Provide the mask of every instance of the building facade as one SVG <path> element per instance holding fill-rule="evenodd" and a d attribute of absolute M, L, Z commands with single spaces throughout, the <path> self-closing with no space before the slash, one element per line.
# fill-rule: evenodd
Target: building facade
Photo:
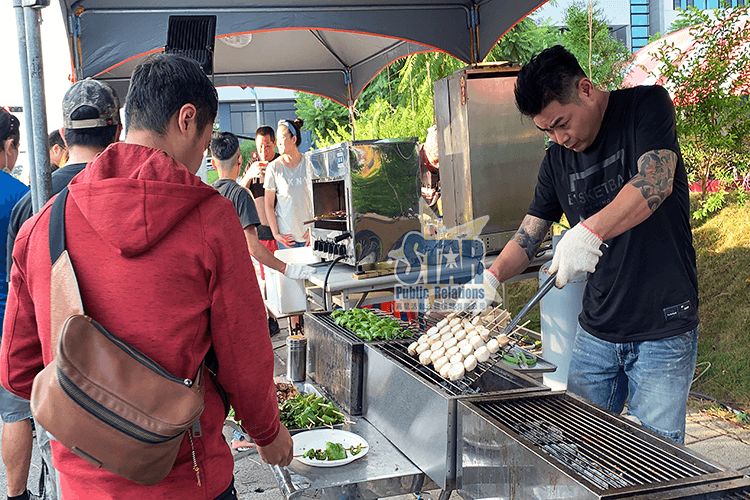
<path fill-rule="evenodd" d="M 720 0 L 596 0 L 596 7 L 602 11 L 610 24 L 612 35 L 622 41 L 634 52 L 647 44 L 650 37 L 658 33 L 665 33 L 670 26 L 676 19 L 681 9 L 689 7 L 695 7 L 699 9 L 719 8 Z M 538 19 L 544 19 L 551 18 L 553 25 L 563 26 L 565 12 L 574 0 L 559 0 L 555 6 L 547 2 L 533 14 Z M 747 0 L 727 0 L 733 6 L 744 6 Z"/>
<path fill-rule="evenodd" d="M 218 122 L 221 131 L 230 131 L 244 140 L 254 139 L 257 128 L 264 125 L 271 126 L 275 131 L 279 120 L 286 119 L 293 121 L 296 117 L 294 90 L 259 87 L 218 87 L 219 99 Z M 311 131 L 302 131 L 302 142 L 298 149 L 302 152 L 307 151 L 311 146 Z"/>

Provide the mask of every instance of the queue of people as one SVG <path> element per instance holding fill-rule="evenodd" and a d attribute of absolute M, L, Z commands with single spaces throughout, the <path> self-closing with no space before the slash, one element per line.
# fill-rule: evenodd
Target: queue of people
<path fill-rule="evenodd" d="M 271 237 L 280 249 L 309 245 L 308 219 L 312 211 L 303 156 L 300 151 L 302 120 L 280 120 L 275 134 L 278 156 L 273 152 L 272 130 L 258 129 L 260 158 L 237 183 L 242 160 L 236 135 L 211 132 L 218 105 L 217 92 L 196 62 L 177 55 L 155 54 L 134 70 L 126 102 L 127 135 L 119 144 L 119 103 L 113 89 L 89 79 L 72 86 L 63 106 L 68 163 L 52 176 L 55 192 L 68 185 L 67 245 L 88 311 L 121 338 L 179 377 L 194 375 L 212 346 L 218 361 L 216 379 L 249 436 L 234 436 L 243 447 L 255 445 L 264 462 L 284 466 L 292 461 L 292 441 L 279 419 L 273 375 L 273 358 L 263 302 L 250 257 L 292 278 L 310 277 L 313 268 L 284 263 L 273 256 Z M 560 239 L 550 268 L 560 289 L 583 271 L 588 274 L 567 389 L 609 410 L 621 412 L 627 399 L 629 412 L 648 428 L 680 443 L 684 441 L 686 401 L 696 361 L 698 330 L 696 265 L 689 224 L 687 178 L 676 135 L 675 112 L 668 94 L 661 87 L 643 87 L 607 92 L 597 89 L 568 51 L 558 45 L 540 53 L 521 69 L 515 88 L 516 105 L 552 142 L 541 165 L 533 201 L 516 234 L 481 277 L 489 291 L 526 269 L 550 228 L 564 213 L 575 225 Z M 0 393 L 4 426 L 2 460 L 6 461 L 6 429 L 13 435 L 15 423 L 29 420 L 23 411 L 6 414 L 6 399 L 28 405 L 34 376 L 51 361 L 49 225 L 50 203 L 34 216 L 18 202 L 18 215 L 10 209 L 26 192 L 0 173 L 0 180 L 15 194 L 0 205 L 17 233 L 8 236 L 9 288 L 0 355 L 0 381 L 7 392 Z M 222 435 L 225 407 L 217 387 L 207 383 L 197 447 L 191 433 L 184 439 L 170 475 L 157 485 L 141 486 L 92 465 L 52 439 L 50 445 L 63 497 L 234 499 L 232 454 Z M 428 137 L 422 152 L 424 193 L 436 207 L 439 200 L 437 152 Z M 12 167 L 18 152 L 18 121 L 0 114 L 3 171 Z M 209 143 L 220 179 L 210 188 L 195 177 Z M 31 499 L 15 474 L 11 491 L 11 464 L 7 493 Z M 16 448 L 25 446 L 31 425 L 21 424 Z M 84 142 L 96 134 L 96 145 Z"/>

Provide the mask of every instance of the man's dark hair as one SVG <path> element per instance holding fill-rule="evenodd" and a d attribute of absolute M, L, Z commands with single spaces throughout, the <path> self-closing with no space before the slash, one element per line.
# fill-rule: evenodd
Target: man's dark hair
<path fill-rule="evenodd" d="M 517 107 L 522 114 L 532 117 L 537 116 L 553 101 L 557 101 L 563 105 L 568 104 L 577 98 L 577 83 L 586 76 L 574 55 L 560 45 L 556 45 L 541 52 L 522 68 L 518 76 L 515 86 L 515 97 Z"/>
<path fill-rule="evenodd" d="M 273 128 L 269 126 L 260 126 L 256 131 L 256 136 L 260 135 L 266 137 L 270 137 L 271 141 L 275 142 L 276 141 L 275 132 Z"/>
<path fill-rule="evenodd" d="M 212 137 L 210 148 L 212 156 L 219 161 L 225 161 L 231 159 L 239 150 L 239 140 L 232 132 L 215 132 Z"/>
<path fill-rule="evenodd" d="M 20 140 L 20 122 L 15 116 L 0 108 L 0 151 L 4 151 L 4 144 L 8 137 L 12 139 L 13 148 L 18 148 Z"/>
<path fill-rule="evenodd" d="M 200 131 L 214 121 L 218 107 L 218 96 L 216 90 L 197 62 L 191 59 L 174 54 L 156 53 L 136 67 L 132 74 L 125 109 L 127 129 L 145 129 L 162 136 L 166 134 L 169 120 L 184 104 L 193 104 L 197 111 L 197 125 Z"/>
<path fill-rule="evenodd" d="M 58 129 L 51 131 L 48 137 L 49 145 L 50 150 L 55 145 L 59 146 L 64 149 L 66 146 L 60 133 Z"/>
<path fill-rule="evenodd" d="M 64 134 L 68 147 L 77 146 L 88 146 L 92 147 L 105 148 L 117 140 L 118 125 L 107 125 L 109 126 L 80 129 L 64 129 Z M 99 111 L 95 108 L 91 106 L 81 106 L 71 113 L 71 119 L 76 120 L 95 119 L 99 118 Z"/>

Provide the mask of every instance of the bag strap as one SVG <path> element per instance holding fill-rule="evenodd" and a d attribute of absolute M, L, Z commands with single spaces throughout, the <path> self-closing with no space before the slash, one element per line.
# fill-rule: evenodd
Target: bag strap
<path fill-rule="evenodd" d="M 70 316 L 77 315 L 84 315 L 84 310 L 76 276 L 68 253 L 65 247 L 65 205 L 69 189 L 65 187 L 58 195 L 53 204 L 50 215 L 49 228 L 49 238 L 50 254 L 52 266 L 51 273 L 50 307 L 51 323 L 51 336 L 52 356 L 56 357 L 59 336 L 65 323 Z"/>
<path fill-rule="evenodd" d="M 49 225 L 49 244 L 51 260 L 52 264 L 55 264 L 65 249 L 65 206 L 69 190 L 67 185 L 58 195 L 53 204 L 51 211 Z"/>

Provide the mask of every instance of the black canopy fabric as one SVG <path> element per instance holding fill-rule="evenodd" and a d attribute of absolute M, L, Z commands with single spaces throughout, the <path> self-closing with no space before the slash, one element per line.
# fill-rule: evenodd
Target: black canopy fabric
<path fill-rule="evenodd" d="M 214 62 L 214 79 L 216 86 L 235 85 L 278 87 L 299 90 L 325 96 L 345 105 L 352 104 L 370 80 L 392 61 L 410 54 L 427 51 L 443 51 L 469 63 L 482 61 L 499 37 L 546 0 L 431 0 L 406 3 L 402 0 L 372 0 L 362 5 L 336 1 L 276 0 L 273 5 L 255 0 L 162 0 L 158 2 L 114 0 L 60 0 L 69 40 L 76 78 L 95 77 L 112 83 L 121 95 L 125 95 L 131 70 L 146 56 L 163 48 L 166 42 L 169 15 L 217 15 Z"/>

